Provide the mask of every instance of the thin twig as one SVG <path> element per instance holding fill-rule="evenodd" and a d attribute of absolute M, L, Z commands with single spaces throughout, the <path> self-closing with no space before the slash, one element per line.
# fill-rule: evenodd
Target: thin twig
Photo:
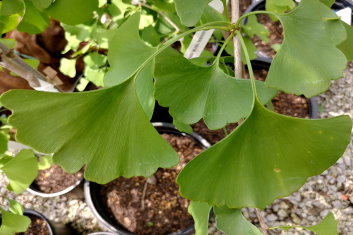
<path fill-rule="evenodd" d="M 238 78 L 242 77 L 242 71 L 241 52 L 240 42 L 237 36 L 233 38 L 234 50 L 234 65 L 235 77 L 239 77 Z M 238 20 L 240 16 L 239 1 L 240 0 L 231 0 L 231 20 L 232 24 L 235 24 Z"/>
<path fill-rule="evenodd" d="M 145 200 L 146 192 L 148 184 L 148 183 L 147 179 L 144 185 L 142 196 L 141 203 L 141 209 L 144 210 L 145 208 Z"/>
<path fill-rule="evenodd" d="M 13 50 L 9 48 L 5 45 L 1 43 L 0 44 L 0 64 L 1 66 L 22 77 L 27 80 L 32 87 L 39 87 L 41 83 L 37 80 L 39 79 L 45 81 L 46 81 L 46 77 L 36 70 L 31 67 L 23 61 L 20 57 L 15 54 Z"/>
<path fill-rule="evenodd" d="M 268 227 L 265 222 L 264 218 L 261 213 L 261 211 L 257 208 L 255 208 L 256 215 L 259 221 L 260 225 L 263 235 L 268 235 Z"/>

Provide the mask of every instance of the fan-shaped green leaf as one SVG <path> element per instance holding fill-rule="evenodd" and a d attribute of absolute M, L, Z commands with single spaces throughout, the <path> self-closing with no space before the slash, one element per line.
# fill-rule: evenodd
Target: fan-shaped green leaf
<path fill-rule="evenodd" d="M 351 120 L 347 115 L 328 119 L 317 120 L 301 119 L 280 115 L 268 110 L 256 101 L 251 115 L 234 131 L 220 142 L 205 151 L 195 158 L 182 170 L 177 179 L 181 193 L 184 197 L 197 201 L 203 201 L 213 205 L 235 208 L 251 207 L 264 208 L 276 199 L 289 195 L 300 188 L 305 182 L 308 177 L 319 174 L 337 161 L 344 151 L 349 142 L 351 130 Z"/>
<path fill-rule="evenodd" d="M 32 0 L 33 5 L 39 10 L 43 10 L 49 7 L 53 2 L 53 0 Z"/>
<path fill-rule="evenodd" d="M 327 6 L 330 7 L 334 4 L 335 0 L 319 0 Z"/>
<path fill-rule="evenodd" d="M 331 213 L 330 213 L 318 224 L 313 226 L 307 227 L 304 228 L 307 229 L 316 233 L 319 235 L 338 235 L 338 224 L 334 217 L 335 216 Z"/>
<path fill-rule="evenodd" d="M 251 112 L 251 105 L 253 101 L 251 89 L 250 80 L 242 79 L 235 79 L 221 71 L 217 63 L 208 67 L 201 67 L 194 64 L 189 61 L 172 49 L 168 49 L 160 54 L 156 59 L 155 76 L 155 96 L 159 103 L 163 106 L 169 107 L 169 113 L 179 121 L 186 124 L 191 124 L 196 122 L 203 118 L 205 122 L 210 129 L 220 129 L 228 123 L 237 122 L 240 118 L 245 117 Z M 264 87 L 263 83 L 258 81 L 257 86 L 262 102 L 267 103 L 275 94 L 275 90 Z"/>
<path fill-rule="evenodd" d="M 9 211 L 13 213 L 14 214 L 23 215 L 24 209 L 22 205 L 16 201 L 14 200 L 8 199 L 9 203 Z"/>
<path fill-rule="evenodd" d="M 266 82 L 268 86 L 277 88 L 286 92 L 286 93 L 303 94 L 307 97 L 316 95 L 326 90 L 329 86 L 330 80 L 339 78 L 342 74 L 346 66 L 346 59 L 344 55 L 336 46 L 342 42 L 346 36 L 345 30 L 336 14 L 326 6 L 317 0 L 303 0 L 298 7 L 288 14 L 278 15 L 284 27 L 284 42 L 273 61 L 268 74 Z"/>
<path fill-rule="evenodd" d="M 75 93 L 50 93 L 20 90 L 15 90 L 5 93 L 1 98 L 2 104 L 13 111 L 13 115 L 10 119 L 10 123 L 17 128 L 17 139 L 43 153 L 54 153 L 54 162 L 60 165 L 68 172 L 76 172 L 86 164 L 85 178 L 99 183 L 106 183 L 120 176 L 129 177 L 141 175 L 149 176 L 156 171 L 158 167 L 170 167 L 178 163 L 178 156 L 173 150 L 159 135 L 150 123 L 139 103 L 136 94 L 135 80 L 131 79 L 121 84 L 110 88 L 91 92 Z"/>
<path fill-rule="evenodd" d="M 338 224 L 334 217 L 335 216 L 331 213 L 329 213 L 319 224 L 312 226 L 308 227 L 298 226 L 297 225 L 293 226 L 286 226 L 274 227 L 277 229 L 290 230 L 288 229 L 295 228 L 301 228 L 309 230 L 319 235 L 338 235 Z"/>
<path fill-rule="evenodd" d="M 31 0 L 24 0 L 26 7 L 25 13 L 20 23 L 17 28 L 19 31 L 26 32 L 30 34 L 37 34 L 42 32 L 48 27 L 49 23 L 49 18 L 45 13 L 41 12 L 33 5 Z"/>
<path fill-rule="evenodd" d="M 265 42 L 269 42 L 269 32 L 268 28 L 261 24 L 257 21 L 257 17 L 254 15 L 250 15 L 248 18 L 247 23 L 244 25 L 242 27 L 245 33 L 250 37 L 254 37 L 255 35 L 259 36 L 259 38 Z"/>
<path fill-rule="evenodd" d="M 36 177 L 38 172 L 37 160 L 32 150 L 25 149 L 20 151 L 17 155 L 7 162 L 1 169 L 6 175 L 9 181 L 9 185 L 8 186 L 9 190 L 13 191 L 18 194 L 26 190 Z"/>
<path fill-rule="evenodd" d="M 181 20 L 181 23 L 186 26 L 190 27 L 195 25 L 200 19 L 206 7 L 211 0 L 197 0 L 199 1 L 191 0 L 175 0 L 176 10 Z"/>
<path fill-rule="evenodd" d="M 0 132 L 0 154 L 6 153 L 5 152 L 7 149 L 8 138 L 6 134 L 2 132 Z"/>
<path fill-rule="evenodd" d="M 3 0 L 1 6 L 1 12 L 0 10 L 1 15 L 8 16 L 18 13 L 22 14 L 24 10 L 25 6 L 24 1 L 22 0 Z"/>
<path fill-rule="evenodd" d="M 225 207 L 214 207 L 214 211 L 216 215 L 216 224 L 217 228 L 223 232 L 228 235 L 260 235 L 262 234 L 255 226 L 245 219 L 243 215 L 242 214 L 240 209 L 232 209 Z"/>
<path fill-rule="evenodd" d="M 209 213 L 210 215 L 211 206 L 206 203 L 191 201 L 191 202 L 188 208 L 188 212 L 192 215 L 195 222 L 195 234 L 198 235 L 207 235 L 208 233 Z"/>
<path fill-rule="evenodd" d="M 108 56 L 108 60 L 110 64 L 111 68 L 104 80 L 105 86 L 112 86 L 121 83 L 131 77 L 137 70 L 157 49 L 149 46 L 144 43 L 140 38 L 139 33 L 139 27 L 140 17 L 139 13 L 135 13 L 122 25 L 117 29 L 115 35 L 110 39 Z"/>
<path fill-rule="evenodd" d="M 140 103 L 146 114 L 148 119 L 150 120 L 153 114 L 155 104 L 155 100 L 153 92 L 154 92 L 153 75 L 154 64 L 155 63 L 151 62 L 145 66 L 137 76 L 136 83 L 136 92 L 139 99 Z"/>
<path fill-rule="evenodd" d="M 348 61 L 353 61 L 353 27 L 349 25 L 344 22 L 341 22 L 344 26 L 346 30 L 347 36 L 346 40 L 337 46 L 341 51 L 345 54 Z"/>
<path fill-rule="evenodd" d="M 265 5 L 267 11 L 269 11 L 277 13 L 285 13 L 293 9 L 296 5 L 294 1 L 292 0 L 266 0 Z M 271 19 L 275 21 L 279 20 L 275 17 L 271 15 L 270 14 Z"/>
<path fill-rule="evenodd" d="M 18 232 L 25 232 L 32 221 L 27 217 L 22 215 L 14 214 L 5 210 L 1 209 L 2 219 L 2 221 L 0 229 L 0 234 L 3 235 L 12 235 Z"/>
<path fill-rule="evenodd" d="M 140 39 L 139 32 L 139 27 L 140 17 L 139 13 L 135 13 L 120 27 L 119 27 L 114 35 L 110 40 L 109 46 L 108 59 L 111 68 L 105 76 L 104 81 L 105 86 L 112 86 L 124 82 L 135 73 L 138 69 L 157 49 L 147 45 Z M 137 95 L 144 110 L 149 119 L 151 118 L 153 112 L 155 101 L 153 94 L 153 73 L 154 61 L 147 63 L 138 75 L 136 82 Z"/>
<path fill-rule="evenodd" d="M 84 23 L 93 19 L 93 13 L 98 7 L 98 0 L 55 0 L 55 2 L 50 5 L 50 7 L 45 10 L 49 15 L 63 23 L 71 25 L 75 25 L 77 24 Z"/>

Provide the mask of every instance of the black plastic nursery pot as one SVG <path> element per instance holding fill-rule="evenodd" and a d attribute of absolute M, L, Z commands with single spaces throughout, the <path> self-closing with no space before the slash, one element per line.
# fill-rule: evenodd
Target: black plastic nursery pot
<path fill-rule="evenodd" d="M 45 216 L 38 212 L 33 210 L 27 209 L 24 210 L 24 215 L 30 217 L 36 217 L 46 222 L 46 227 L 49 235 L 54 235 L 56 234 L 55 230 L 53 226 L 50 222 Z M 0 223 L 2 220 L 1 214 L 0 213 Z"/>
<path fill-rule="evenodd" d="M 312 97 L 308 99 L 307 98 L 308 110 L 308 115 L 310 119 L 317 119 L 318 117 L 318 102 L 316 97 Z M 268 71 L 271 65 L 272 59 L 268 58 L 256 58 L 258 59 L 254 60 L 251 61 L 253 69 L 256 70 L 263 69 Z"/>
<path fill-rule="evenodd" d="M 116 233 L 108 232 L 96 232 L 92 233 L 87 234 L 89 235 L 116 235 Z"/>
<path fill-rule="evenodd" d="M 85 181 L 84 186 L 84 194 L 86 202 L 99 222 L 109 230 L 109 231 L 123 235 L 131 235 L 135 234 L 129 231 L 120 224 L 117 223 L 110 215 L 103 203 L 101 193 L 101 185 L 93 182 Z M 178 131 L 172 124 L 166 123 L 158 122 L 153 124 L 157 131 L 161 134 L 165 133 L 168 134 L 172 134 L 182 136 L 186 136 L 192 138 L 198 145 L 204 149 L 211 147 L 207 140 L 195 133 L 188 134 Z M 184 235 L 192 233 L 194 230 L 194 225 L 192 225 L 178 232 L 172 233 L 168 235 Z"/>
<path fill-rule="evenodd" d="M 265 0 L 256 0 L 258 1 L 253 1 L 251 5 L 248 7 L 244 13 L 245 14 L 254 11 L 260 11 L 265 10 L 265 6 L 266 2 Z M 353 1 L 349 0 L 336 0 L 332 7 L 331 6 L 332 10 L 336 11 L 341 10 L 348 7 L 353 9 Z M 270 56 L 265 54 L 265 53 L 260 50 L 258 50 L 257 53 L 258 57 L 261 57 L 270 58 Z M 243 23 L 246 23 L 246 19 L 244 19 Z M 353 18 L 353 10 L 352 12 L 352 20 Z"/>
<path fill-rule="evenodd" d="M 41 191 L 38 186 L 34 181 L 27 190 L 29 192 L 35 195 L 42 197 L 54 197 L 58 196 L 63 195 L 71 191 L 80 185 L 80 184 L 83 180 L 83 175 L 82 178 L 76 182 L 72 185 L 58 192 L 52 193 L 46 193 Z M 9 150 L 14 152 L 15 153 L 16 153 L 23 149 L 31 149 L 31 148 L 27 146 L 17 142 L 13 141 L 9 141 L 8 146 Z M 35 153 L 37 156 L 46 155 L 46 154 L 35 152 Z"/>
<path fill-rule="evenodd" d="M 255 0 L 257 1 L 253 1 L 251 5 L 248 7 L 244 13 L 245 14 L 254 11 L 265 10 L 265 8 L 266 0 Z M 334 10 L 340 10 L 344 8 L 349 7 L 353 8 L 353 1 L 347 0 L 336 0 L 332 7 L 330 7 Z"/>

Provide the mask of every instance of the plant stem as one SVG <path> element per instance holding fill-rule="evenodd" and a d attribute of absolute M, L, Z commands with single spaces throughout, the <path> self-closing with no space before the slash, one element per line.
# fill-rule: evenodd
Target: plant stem
<path fill-rule="evenodd" d="M 240 42 L 238 37 L 234 37 L 233 39 L 234 47 L 234 67 L 235 77 L 239 78 L 242 77 L 242 68 L 241 55 L 241 51 Z M 236 24 L 237 23 L 240 16 L 239 4 L 239 0 L 231 0 L 231 22 L 232 24 Z"/>
<path fill-rule="evenodd" d="M 0 65 L 5 68 L 14 73 L 15 73 L 23 78 L 28 81 L 29 85 L 34 88 L 42 86 L 41 85 L 41 83 L 48 84 L 50 84 L 45 76 L 38 71 L 34 69 L 23 61 L 13 50 L 9 48 L 5 45 L 1 43 L 0 44 Z M 39 81 L 41 80 L 42 82 Z"/>
<path fill-rule="evenodd" d="M 160 53 L 167 48 L 173 44 L 173 43 L 186 36 L 189 34 L 202 30 L 216 29 L 229 30 L 229 28 L 224 26 L 220 26 L 221 24 L 229 26 L 229 22 L 223 21 L 216 21 L 218 22 L 214 22 L 206 24 L 196 27 L 181 34 L 171 39 L 166 42 L 155 52 L 146 60 L 140 65 L 136 71 L 137 73 Z"/>
<path fill-rule="evenodd" d="M 240 24 L 244 18 L 246 18 L 251 15 L 263 14 L 272 15 L 279 19 L 281 21 L 280 17 L 275 13 L 274 12 L 266 11 L 254 11 L 243 15 L 240 17 L 239 18 L 235 24 L 236 29 L 237 28 L 241 25 Z"/>
<path fill-rule="evenodd" d="M 255 208 L 256 215 L 259 221 L 260 225 L 263 235 L 268 235 L 268 227 L 265 222 L 264 218 L 261 214 L 261 211 L 257 208 Z"/>
<path fill-rule="evenodd" d="M 254 101 L 255 101 L 255 97 L 257 97 L 257 93 L 256 88 L 255 79 L 251 63 L 248 51 L 247 50 L 244 40 L 240 32 L 238 31 L 236 31 L 236 33 L 240 41 L 244 54 L 246 62 L 250 76 L 250 79 L 253 93 L 254 97 Z"/>
<path fill-rule="evenodd" d="M 234 37 L 235 33 L 236 32 L 234 32 L 230 34 L 224 42 L 217 55 L 216 58 L 213 63 L 219 63 L 219 59 L 220 59 L 222 53 L 231 39 Z"/>
<path fill-rule="evenodd" d="M 228 132 L 225 126 L 223 129 L 225 136 L 229 135 L 228 134 Z"/>

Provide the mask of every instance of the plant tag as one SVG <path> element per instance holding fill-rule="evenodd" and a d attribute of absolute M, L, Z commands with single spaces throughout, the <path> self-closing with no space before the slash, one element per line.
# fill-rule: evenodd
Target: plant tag
<path fill-rule="evenodd" d="M 190 59 L 194 58 L 199 57 L 206 46 L 212 35 L 214 31 L 213 29 L 205 31 L 200 31 L 196 32 L 189 46 L 184 55 L 185 58 Z M 216 10 L 221 13 L 223 13 L 224 9 L 222 2 L 219 0 L 214 0 L 209 3 L 209 7 L 210 6 Z"/>
<path fill-rule="evenodd" d="M 350 25 L 351 25 L 352 21 L 352 9 L 349 7 L 347 7 L 343 9 L 336 12 L 336 14 L 340 17 L 342 21 Z"/>

